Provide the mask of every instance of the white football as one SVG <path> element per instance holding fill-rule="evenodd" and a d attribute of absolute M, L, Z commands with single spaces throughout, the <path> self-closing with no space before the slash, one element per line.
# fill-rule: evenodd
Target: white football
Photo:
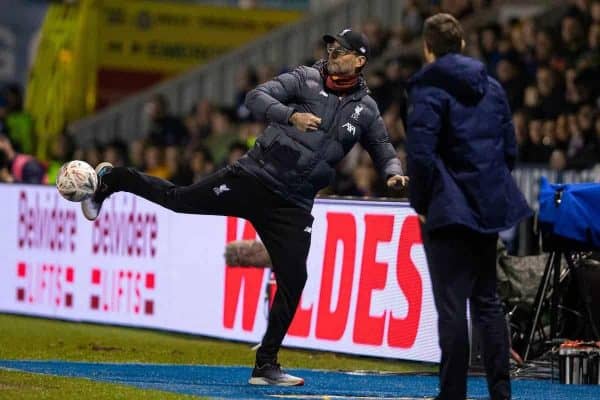
<path fill-rule="evenodd" d="M 80 202 L 92 196 L 96 190 L 98 181 L 94 168 L 84 161 L 75 160 L 66 163 L 61 166 L 56 181 L 56 185 L 59 193 L 67 200 L 75 202 Z"/>

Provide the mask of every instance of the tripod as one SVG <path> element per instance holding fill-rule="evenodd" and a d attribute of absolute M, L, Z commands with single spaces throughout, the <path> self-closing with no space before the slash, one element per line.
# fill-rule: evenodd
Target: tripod
<path fill-rule="evenodd" d="M 581 260 L 581 251 L 592 251 L 589 247 L 582 243 L 551 235 L 547 235 L 544 241 L 544 250 L 550 252 L 541 281 L 537 291 L 534 306 L 534 315 L 531 323 L 524 357 L 524 361 L 528 360 L 530 351 L 534 341 L 535 333 L 539 332 L 540 336 L 546 336 L 541 321 L 542 310 L 550 294 L 550 330 L 549 335 L 542 343 L 554 343 L 558 338 L 558 322 L 560 294 L 559 288 L 562 280 L 569 275 L 574 280 L 579 293 L 583 296 L 585 312 L 584 317 L 589 325 L 596 340 L 600 339 L 599 331 L 592 316 L 591 299 L 581 278 L 577 276 L 576 270 Z M 564 256 L 567 267 L 563 270 L 561 261 Z"/>

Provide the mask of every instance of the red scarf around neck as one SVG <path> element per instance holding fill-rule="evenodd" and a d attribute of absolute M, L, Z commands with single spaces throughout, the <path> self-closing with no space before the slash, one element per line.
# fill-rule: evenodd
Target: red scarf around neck
<path fill-rule="evenodd" d="M 355 87 L 358 83 L 359 75 L 346 76 L 342 76 L 328 75 L 326 79 L 326 87 L 330 90 L 337 93 L 341 93 L 346 92 Z"/>

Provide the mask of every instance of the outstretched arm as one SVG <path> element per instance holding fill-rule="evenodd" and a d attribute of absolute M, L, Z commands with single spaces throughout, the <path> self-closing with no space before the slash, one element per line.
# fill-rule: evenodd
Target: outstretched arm
<path fill-rule="evenodd" d="M 361 145 L 367 150 L 373 161 L 379 174 L 385 179 L 388 187 L 393 188 L 400 188 L 406 185 L 408 181 L 408 177 L 404 176 L 400 162 L 393 147 L 381 116 L 378 114 L 369 129 L 361 138 Z"/>

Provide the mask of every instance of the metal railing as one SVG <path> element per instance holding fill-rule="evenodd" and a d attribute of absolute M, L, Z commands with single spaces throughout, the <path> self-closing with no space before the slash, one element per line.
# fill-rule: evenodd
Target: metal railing
<path fill-rule="evenodd" d="M 153 93 L 163 93 L 169 101 L 171 111 L 177 114 L 185 114 L 198 100 L 207 99 L 216 104 L 225 105 L 234 105 L 236 91 L 235 78 L 240 66 L 266 64 L 296 66 L 311 57 L 315 46 L 320 40 L 324 33 L 337 32 L 348 26 L 354 27 L 369 18 L 377 18 L 384 27 L 398 21 L 406 0 L 346 0 L 317 15 L 310 14 L 299 22 L 283 27 L 249 44 L 179 76 L 161 83 L 93 115 L 70 124 L 69 129 L 78 145 L 84 147 L 97 143 L 102 144 L 117 139 L 129 141 L 143 136 L 143 105 Z"/>
<path fill-rule="evenodd" d="M 574 170 L 558 171 L 550 169 L 544 166 L 526 166 L 524 165 L 517 168 L 513 171 L 513 176 L 529 204 L 534 210 L 538 210 L 538 198 L 540 186 L 540 177 L 546 177 L 550 183 L 571 183 L 594 182 L 600 182 L 600 166 L 592 169 L 580 170 L 581 171 Z"/>

